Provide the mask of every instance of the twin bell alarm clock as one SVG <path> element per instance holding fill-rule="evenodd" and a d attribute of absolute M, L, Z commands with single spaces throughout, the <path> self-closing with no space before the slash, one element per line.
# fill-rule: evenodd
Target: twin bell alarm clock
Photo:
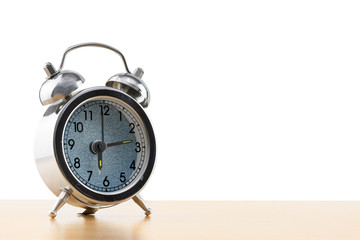
<path fill-rule="evenodd" d="M 47 63 L 44 68 L 47 75 L 47 79 L 40 88 L 40 102 L 44 105 L 50 105 L 45 112 L 39 126 L 35 143 L 35 158 L 40 175 L 47 186 L 58 198 L 53 208 L 48 214 L 52 218 L 56 217 L 58 210 L 66 203 L 78 207 L 84 208 L 83 214 L 93 214 L 100 209 L 114 206 L 131 198 L 144 210 L 146 215 L 151 215 L 151 210 L 145 203 L 139 194 L 147 182 L 154 168 L 156 147 L 153 129 L 148 117 L 144 110 L 149 104 L 150 97 L 148 88 L 141 79 L 144 72 L 141 68 L 137 68 L 134 72 L 130 72 L 124 57 L 120 51 L 108 45 L 97 43 L 85 43 L 69 47 L 63 55 L 60 67 L 57 71 L 51 63 Z M 69 52 L 82 47 L 101 47 L 112 51 L 120 56 L 125 66 L 126 72 L 117 74 L 111 77 L 104 86 L 100 86 L 83 89 L 81 87 L 85 80 L 79 73 L 68 70 L 63 70 L 64 61 Z"/>

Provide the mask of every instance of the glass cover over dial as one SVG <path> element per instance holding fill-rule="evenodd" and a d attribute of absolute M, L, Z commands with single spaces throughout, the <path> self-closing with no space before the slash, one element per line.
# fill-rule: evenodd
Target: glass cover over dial
<path fill-rule="evenodd" d="M 122 191 L 136 182 L 142 174 L 146 164 L 145 159 L 148 141 L 145 127 L 137 113 L 127 104 L 115 98 L 109 97 L 94 97 L 80 104 L 70 115 L 65 125 L 63 136 L 63 149 L 66 163 L 71 172 L 80 183 L 89 189 L 102 194 L 109 194 Z"/>

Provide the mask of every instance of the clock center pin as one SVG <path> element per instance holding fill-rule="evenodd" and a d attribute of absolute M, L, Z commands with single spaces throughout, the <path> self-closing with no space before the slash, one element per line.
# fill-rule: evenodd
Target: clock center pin
<path fill-rule="evenodd" d="M 107 147 L 107 144 L 99 140 L 95 141 L 90 144 L 90 148 L 91 150 L 94 154 L 105 151 Z"/>

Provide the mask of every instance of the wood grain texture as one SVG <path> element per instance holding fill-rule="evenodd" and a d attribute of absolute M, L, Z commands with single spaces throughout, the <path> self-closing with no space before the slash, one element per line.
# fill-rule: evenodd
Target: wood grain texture
<path fill-rule="evenodd" d="M 54 201 L 2 201 L 0 203 L 0 239 L 99 239 L 103 240 L 110 239 L 159 240 L 188 239 L 262 239 L 321 240 L 337 240 L 360 239 L 360 202 L 275 202 L 213 201 L 153 201 L 149 203 L 153 210 L 151 217 L 146 218 L 141 210 L 131 200 L 115 207 L 98 211 L 94 216 L 84 216 L 78 213 L 81 209 L 66 205 L 60 210 L 56 219 L 50 219 L 47 215 L 48 210 L 52 207 Z"/>

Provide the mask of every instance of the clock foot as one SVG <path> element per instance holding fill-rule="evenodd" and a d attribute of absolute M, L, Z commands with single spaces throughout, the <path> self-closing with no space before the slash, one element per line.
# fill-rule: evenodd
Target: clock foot
<path fill-rule="evenodd" d="M 69 189 L 65 188 L 63 188 L 62 191 L 59 196 L 52 210 L 50 211 L 49 212 L 49 217 L 54 218 L 56 217 L 57 213 L 58 210 L 63 206 L 70 196 L 70 194 Z"/>
<path fill-rule="evenodd" d="M 81 213 L 84 215 L 94 214 L 100 209 L 96 208 L 92 208 L 88 207 Z"/>
<path fill-rule="evenodd" d="M 148 208 L 141 196 L 139 194 L 137 195 L 136 195 L 132 198 L 136 204 L 140 207 L 145 211 L 145 215 L 148 216 L 152 213 L 152 212 L 151 208 Z"/>

